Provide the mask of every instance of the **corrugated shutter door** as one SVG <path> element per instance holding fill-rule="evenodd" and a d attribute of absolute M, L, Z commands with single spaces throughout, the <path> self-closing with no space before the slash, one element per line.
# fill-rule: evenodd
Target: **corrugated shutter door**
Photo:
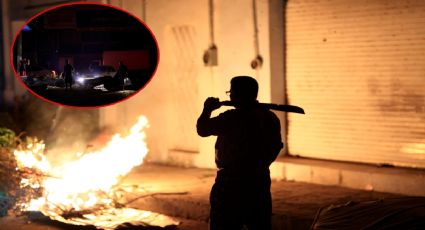
<path fill-rule="evenodd" d="M 306 115 L 288 114 L 288 150 L 290 154 L 323 159 L 384 164 L 425 168 L 425 0 L 288 0 L 286 8 L 286 70 L 288 103 L 301 106 L 306 110 Z"/>

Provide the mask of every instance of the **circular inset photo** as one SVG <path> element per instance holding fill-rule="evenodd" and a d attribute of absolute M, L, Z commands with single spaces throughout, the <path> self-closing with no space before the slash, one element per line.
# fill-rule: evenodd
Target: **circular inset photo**
<path fill-rule="evenodd" d="M 60 5 L 46 10 L 30 19 L 22 28 L 16 36 L 12 45 L 11 60 L 16 76 L 28 90 L 37 96 L 52 103 L 74 107 L 97 107 L 113 104 L 128 98 L 142 90 L 154 76 L 159 60 L 159 49 L 153 34 L 144 22 L 127 12 L 112 6 L 94 3 L 76 3 Z"/>

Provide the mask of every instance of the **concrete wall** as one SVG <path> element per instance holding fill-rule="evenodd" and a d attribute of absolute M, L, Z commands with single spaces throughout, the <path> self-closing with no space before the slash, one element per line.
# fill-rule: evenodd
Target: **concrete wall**
<path fill-rule="evenodd" d="M 140 115 L 146 115 L 150 121 L 150 127 L 147 132 L 147 139 L 150 150 L 149 159 L 155 162 L 168 163 L 187 166 L 214 167 L 214 137 L 200 139 L 196 134 L 195 126 L 197 117 L 201 111 L 204 100 L 209 96 L 218 97 L 222 100 L 228 99 L 225 93 L 229 88 L 229 80 L 236 75 L 249 75 L 255 77 L 260 85 L 259 100 L 266 102 L 283 103 L 283 26 L 282 1 L 274 0 L 256 0 L 257 12 L 259 54 L 264 58 L 263 66 L 256 71 L 249 65 L 256 55 L 254 32 L 253 2 L 249 0 L 239 0 L 233 1 L 213 0 L 213 8 L 215 43 L 218 48 L 218 66 L 206 67 L 202 59 L 204 52 L 211 45 L 208 0 L 186 0 L 182 1 L 172 0 L 99 0 L 99 2 L 116 6 L 125 10 L 147 23 L 155 35 L 158 42 L 161 55 L 157 71 L 153 79 L 141 92 L 122 103 L 100 109 L 100 126 L 111 131 L 122 131 L 131 126 Z M 5 49 L 4 58 L 7 75 L 4 96 L 8 103 L 12 105 L 14 96 L 24 93 L 25 89 L 16 80 L 10 67 L 8 50 L 16 32 L 24 22 L 37 13 L 53 5 L 55 0 L 34 3 L 25 1 L 15 2 L 9 5 L 7 1 L 3 1 L 2 14 L 5 33 L 4 45 Z M 284 118 L 282 113 L 279 115 L 284 126 Z M 274 52 L 270 52 L 272 45 Z M 221 109 L 216 114 L 225 110 Z"/>
<path fill-rule="evenodd" d="M 4 70 L 2 71 L 4 75 L 4 82 L 4 90 L 1 100 L 0 105 L 5 106 L 3 105 L 8 105 L 12 104 L 17 90 L 19 91 L 19 89 L 16 89 L 17 83 L 16 85 L 16 80 L 14 77 L 12 68 L 10 64 L 10 49 L 13 39 L 14 33 L 11 18 L 10 6 L 9 1 L 4 0 L 1 2 L 2 6 L 1 18 L 3 27 L 2 35 L 3 37 L 3 55 L 1 60 L 3 61 Z"/>
<path fill-rule="evenodd" d="M 411 168 L 383 167 L 375 166 L 367 164 L 350 163 L 311 159 L 286 157 L 275 162 L 271 168 L 271 174 L 272 178 L 279 180 L 297 181 L 311 183 L 338 186 L 356 189 L 394 193 L 412 196 L 425 196 L 425 171 Z"/>
<path fill-rule="evenodd" d="M 103 1 L 113 5 L 121 7 L 139 17 L 145 17 L 145 21 L 155 35 L 159 45 L 161 55 L 158 69 L 154 78 L 140 93 L 120 104 L 101 109 L 101 124 L 119 129 L 126 128 L 135 122 L 136 118 L 143 114 L 147 116 L 151 124 L 147 133 L 150 152 L 149 156 L 151 161 L 188 166 L 209 167 L 214 167 L 214 145 L 215 137 L 203 138 L 197 137 L 195 127 L 197 117 L 202 110 L 203 102 L 208 96 L 219 97 L 222 101 L 227 99 L 225 93 L 229 88 L 229 80 L 236 75 L 249 75 L 255 77 L 260 84 L 259 101 L 280 103 L 284 102 L 283 93 L 283 21 L 277 20 L 270 21 L 271 17 L 275 19 L 283 18 L 281 1 L 256 1 L 257 6 L 259 51 L 264 60 L 263 66 L 258 71 L 251 68 L 250 63 L 256 57 L 254 42 L 254 24 L 252 0 L 239 0 L 233 1 L 215 0 L 213 6 L 215 44 L 218 49 L 218 65 L 213 67 L 205 67 L 202 58 L 204 52 L 210 45 L 210 28 L 208 0 L 188 0 L 182 1 L 156 0 L 134 1 Z M 271 41 L 279 43 L 273 48 L 275 53 L 271 53 Z M 270 57 L 274 57 L 272 67 Z M 272 13 L 268 8 L 273 8 Z M 272 88 L 272 77 L 274 83 Z M 225 110 L 222 109 L 215 114 Z"/>

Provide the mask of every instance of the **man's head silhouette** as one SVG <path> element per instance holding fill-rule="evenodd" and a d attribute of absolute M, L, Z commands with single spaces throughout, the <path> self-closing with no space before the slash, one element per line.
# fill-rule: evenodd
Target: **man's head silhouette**
<path fill-rule="evenodd" d="M 258 91 L 258 85 L 257 81 L 253 78 L 248 76 L 237 76 L 232 78 L 231 82 L 230 97 L 231 101 L 233 101 L 239 104 L 245 104 L 255 102 L 257 97 Z"/>

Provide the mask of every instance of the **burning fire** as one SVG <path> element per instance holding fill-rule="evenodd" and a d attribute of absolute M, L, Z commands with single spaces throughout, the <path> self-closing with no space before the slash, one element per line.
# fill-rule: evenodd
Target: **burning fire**
<path fill-rule="evenodd" d="M 64 222 L 69 221 L 74 224 L 69 216 L 84 214 L 84 218 L 76 222 L 79 223 L 90 222 L 97 227 L 108 228 L 104 226 L 98 226 L 102 219 L 100 215 L 115 216 L 119 213 L 126 215 L 119 218 L 128 220 L 128 215 L 139 217 L 152 213 L 145 211 L 139 213 L 134 209 L 119 209 L 115 208 L 116 191 L 113 187 L 118 185 L 121 178 L 129 173 L 133 167 L 141 165 L 148 152 L 145 137 L 144 128 L 148 126 L 148 119 L 142 115 L 138 121 L 131 129 L 128 136 L 114 135 L 102 150 L 85 153 L 77 153 L 78 159 L 58 166 L 51 165 L 44 155 L 44 144 L 40 142 L 32 143 L 24 150 L 16 150 L 14 154 L 20 169 L 27 168 L 37 170 L 42 174 L 41 181 L 39 176 L 32 175 L 21 180 L 21 186 L 29 186 L 36 189 L 41 188 L 41 196 L 33 199 L 26 203 L 19 204 L 24 211 L 40 211 L 51 218 Z"/>

